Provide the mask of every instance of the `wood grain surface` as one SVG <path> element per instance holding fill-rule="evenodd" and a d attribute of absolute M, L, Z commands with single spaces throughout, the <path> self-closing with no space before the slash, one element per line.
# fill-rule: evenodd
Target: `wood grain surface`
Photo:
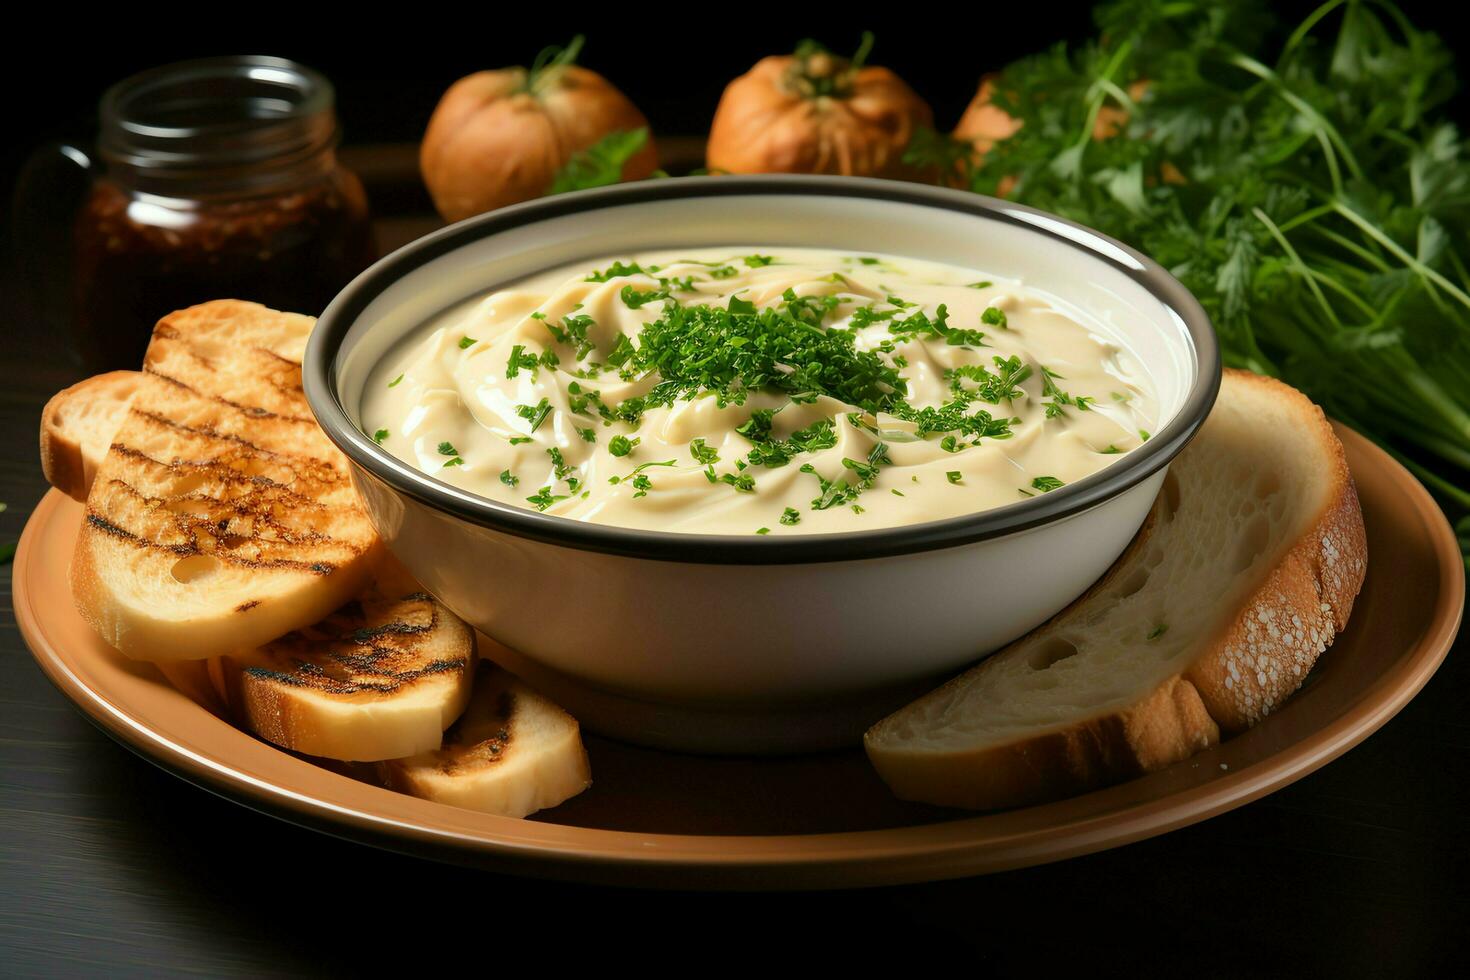
<path fill-rule="evenodd" d="M 784 895 L 669 894 L 515 880 L 379 852 L 291 826 L 224 801 L 160 771 L 96 731 L 42 676 L 14 629 L 9 566 L 0 567 L 0 975 L 329 975 L 446 968 L 468 953 L 486 973 L 532 956 L 548 967 L 672 964 L 690 972 L 737 965 L 784 972 L 807 964 L 875 966 L 896 954 L 914 970 L 958 956 L 980 974 L 1071 972 L 1148 974 L 1441 975 L 1465 959 L 1463 929 L 1470 920 L 1470 724 L 1465 707 L 1470 671 L 1463 639 L 1421 696 L 1370 740 L 1326 768 L 1259 802 L 1196 826 L 1120 849 L 1039 868 L 962 881 L 861 892 Z M 78 377 L 62 339 L 41 324 L 20 282 L 0 280 L 0 502 L 0 542 L 12 541 L 45 489 L 36 457 L 38 413 L 47 396 Z M 385 245 L 401 242 L 435 225 L 409 210 L 380 222 Z"/>

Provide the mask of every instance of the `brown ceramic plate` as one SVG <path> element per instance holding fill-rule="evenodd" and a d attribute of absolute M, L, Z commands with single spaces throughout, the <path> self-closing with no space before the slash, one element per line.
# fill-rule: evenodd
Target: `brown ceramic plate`
<path fill-rule="evenodd" d="M 15 561 L 14 598 L 19 626 L 46 675 L 101 728 L 137 752 L 193 783 L 293 822 L 395 850 L 508 872 L 621 884 L 740 888 L 846 887 L 956 877 L 1037 864 L 1113 847 L 1196 822 L 1263 796 L 1336 758 L 1380 727 L 1422 688 L 1449 650 L 1463 612 L 1464 568 L 1454 535 L 1431 498 L 1403 468 L 1361 436 L 1339 428 L 1360 493 L 1369 538 L 1369 572 L 1349 625 L 1293 700 L 1253 730 L 1167 770 L 1063 802 L 981 816 L 902 803 L 892 798 L 857 751 L 783 759 L 715 759 L 644 750 L 590 737 L 595 785 L 581 796 L 530 821 L 495 817 L 401 795 L 315 765 L 238 730 L 171 686 L 149 665 L 124 660 L 101 642 L 73 611 L 66 574 L 81 507 L 53 490 L 27 524 Z"/>

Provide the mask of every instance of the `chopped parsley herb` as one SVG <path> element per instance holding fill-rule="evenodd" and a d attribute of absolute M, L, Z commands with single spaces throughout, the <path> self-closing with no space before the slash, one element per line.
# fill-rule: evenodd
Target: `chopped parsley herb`
<path fill-rule="evenodd" d="M 474 345 L 478 341 L 475 339 L 466 335 L 461 337 L 458 343 L 459 349 L 464 350 Z"/>
<path fill-rule="evenodd" d="M 584 281 L 591 282 L 606 282 L 614 278 L 618 278 L 641 274 L 650 274 L 657 271 L 661 267 L 654 265 L 645 268 L 636 263 L 624 263 L 616 260 L 606 271 L 595 270 L 586 277 Z"/>
<path fill-rule="evenodd" d="M 646 495 L 653 487 L 651 480 L 642 471 L 653 466 L 677 466 L 677 460 L 645 462 L 636 467 L 626 476 L 622 477 L 614 476 L 608 479 L 609 484 L 615 485 L 628 481 L 637 491 L 632 495 L 635 499 Z"/>
<path fill-rule="evenodd" d="M 980 289 L 990 288 L 994 283 L 990 281 L 980 281 L 967 284 L 967 288 Z"/>
<path fill-rule="evenodd" d="M 506 469 L 501 472 L 499 476 L 500 483 L 513 488 L 519 484 L 519 478 L 512 474 L 510 470 Z"/>
<path fill-rule="evenodd" d="M 986 308 L 981 315 L 981 322 L 985 324 L 998 327 L 1001 329 L 1008 329 L 1008 320 L 1005 312 L 997 307 L 992 306 Z"/>
<path fill-rule="evenodd" d="M 744 256 L 743 261 L 746 266 L 752 268 L 768 266 L 773 262 L 773 257 L 756 254 Z"/>
<path fill-rule="evenodd" d="M 786 440 L 769 438 L 771 414 L 770 410 L 759 410 L 752 414 L 751 419 L 737 428 L 736 432 L 748 438 L 755 444 L 746 457 L 750 464 L 774 468 L 787 465 L 795 455 L 815 452 L 834 447 L 837 442 L 834 420 L 830 419 L 819 419 L 808 426 L 795 432 Z"/>
<path fill-rule="evenodd" d="M 865 462 L 843 457 L 842 466 L 853 473 L 858 482 L 854 484 L 843 480 L 827 480 L 819 474 L 810 463 L 800 467 L 801 471 L 816 476 L 822 494 L 811 502 L 815 510 L 824 510 L 835 506 L 854 505 L 855 512 L 862 513 L 861 509 L 856 508 L 856 500 L 864 492 L 874 486 L 880 471 L 880 463 L 890 462 L 886 445 L 880 442 L 870 452 Z"/>
<path fill-rule="evenodd" d="M 544 397 L 535 405 L 517 405 L 516 414 L 530 422 L 530 430 L 533 434 L 544 421 L 551 411 L 548 399 Z"/>
<path fill-rule="evenodd" d="M 779 521 L 782 525 L 791 526 L 799 524 L 801 520 L 800 512 L 789 506 L 784 509 Z"/>
<path fill-rule="evenodd" d="M 1120 448 L 1110 443 L 1107 447 L 1099 451 L 1102 454 L 1118 454 L 1122 452 Z"/>
<path fill-rule="evenodd" d="M 1063 481 L 1052 476 L 1040 476 L 1033 479 L 1031 483 L 1032 488 L 1044 492 L 1048 492 L 1059 488 L 1065 485 Z"/>
<path fill-rule="evenodd" d="M 720 458 L 717 451 L 712 447 L 708 446 L 704 438 L 695 438 L 690 445 L 690 452 L 695 461 L 701 464 L 711 464 L 719 462 Z"/>
<path fill-rule="evenodd" d="M 536 494 L 526 499 L 540 511 L 544 511 L 549 507 L 560 501 L 569 499 L 569 495 L 552 495 L 550 486 L 544 486 Z"/>
<path fill-rule="evenodd" d="M 1138 433 L 1141 440 L 1146 442 L 1150 439 L 1150 434 L 1145 430 L 1139 428 Z"/>
<path fill-rule="evenodd" d="M 943 338 L 948 346 L 962 346 L 979 347 L 986 346 L 983 331 L 952 327 L 948 325 L 948 313 L 946 305 L 939 304 L 932 319 L 920 309 L 901 320 L 894 319 L 889 326 L 890 333 L 908 340 L 918 337 Z"/>
<path fill-rule="evenodd" d="M 720 280 L 727 279 L 733 277 L 737 274 L 736 268 L 730 265 L 720 265 L 710 268 L 710 274 L 713 279 Z"/>
<path fill-rule="evenodd" d="M 587 314 L 574 314 L 564 317 L 560 326 L 547 321 L 543 321 L 546 328 L 558 342 L 575 348 L 574 360 L 581 361 L 595 349 L 595 345 L 587 336 L 590 329 L 595 325 L 595 321 Z"/>
<path fill-rule="evenodd" d="M 946 477 L 949 483 L 954 484 L 961 484 L 963 477 L 962 471 L 946 471 Z"/>
<path fill-rule="evenodd" d="M 755 480 L 749 473 L 727 473 L 720 476 L 720 481 L 731 486 L 738 492 L 753 493 L 755 489 Z"/>
<path fill-rule="evenodd" d="M 389 388 L 395 387 L 403 381 L 405 376 L 402 372 L 397 377 L 390 381 L 387 386 Z"/>
<path fill-rule="evenodd" d="M 373 438 L 375 442 L 380 445 L 389 435 L 389 430 L 385 428 L 379 428 L 374 434 Z"/>
<path fill-rule="evenodd" d="M 656 301 L 670 299 L 670 292 L 664 287 L 644 292 L 637 291 L 631 284 L 623 287 L 620 293 L 620 297 L 623 303 L 630 309 L 636 310 L 648 303 Z"/>
<path fill-rule="evenodd" d="M 551 447 L 545 450 L 551 460 L 555 477 L 559 480 L 564 480 L 574 468 L 567 463 L 558 447 Z"/>
<path fill-rule="evenodd" d="M 857 259 L 861 264 L 869 266 L 881 264 L 881 259 L 874 257 L 865 257 L 858 257 Z"/>
<path fill-rule="evenodd" d="M 997 369 L 993 374 L 982 365 L 964 365 L 948 370 L 945 375 L 950 384 L 952 394 L 965 405 L 977 399 L 994 405 L 1004 401 L 1010 402 L 1026 394 L 1021 384 L 1031 376 L 1032 370 L 1030 366 L 1023 363 L 1017 355 L 1006 358 L 995 356 L 991 358 Z M 976 382 L 976 386 L 972 388 L 963 385 L 964 380 Z"/>
<path fill-rule="evenodd" d="M 635 351 L 634 345 L 626 335 L 620 334 L 615 342 L 613 347 L 606 357 L 606 363 L 615 368 L 620 368 L 632 357 Z"/>
<path fill-rule="evenodd" d="M 464 466 L 464 461 L 457 450 L 449 441 L 441 441 L 437 447 L 437 451 L 444 456 L 452 457 L 444 463 L 442 468 L 446 468 L 454 466 Z"/>
<path fill-rule="evenodd" d="M 515 437 L 510 437 L 508 442 L 512 445 L 516 445 L 525 443 L 529 443 L 534 441 L 530 436 L 517 436 Z"/>
<path fill-rule="evenodd" d="M 576 431 L 583 440 L 590 443 L 596 443 L 597 439 L 596 433 L 593 428 L 585 428 L 577 427 Z"/>
<path fill-rule="evenodd" d="M 615 435 L 608 444 L 608 452 L 615 457 L 625 457 L 629 455 L 641 440 L 636 437 L 631 439 L 623 435 Z"/>
<path fill-rule="evenodd" d="M 770 527 L 762 527 L 757 529 L 755 533 L 759 535 L 765 535 L 770 533 Z"/>
<path fill-rule="evenodd" d="M 534 378 L 539 362 L 535 354 L 524 353 L 524 345 L 517 344 L 513 346 L 507 365 L 505 377 L 509 379 L 516 378 L 522 368 L 531 369 Z"/>

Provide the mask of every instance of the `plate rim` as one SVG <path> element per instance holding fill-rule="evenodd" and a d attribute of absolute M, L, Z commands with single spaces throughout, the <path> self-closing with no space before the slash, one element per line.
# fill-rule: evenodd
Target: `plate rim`
<path fill-rule="evenodd" d="M 300 759 L 319 778 L 340 779 L 425 811 L 425 820 L 411 821 L 340 804 L 287 785 L 261 780 L 221 759 L 206 756 L 156 731 L 80 679 L 54 647 L 30 595 L 42 531 L 67 497 L 50 489 L 28 518 L 14 558 L 12 596 L 18 630 L 47 679 L 94 724 L 137 755 L 200 788 L 279 819 L 372 846 L 452 863 L 473 863 L 501 872 L 606 884 L 740 889 L 857 887 L 957 878 L 1058 861 L 1135 842 L 1214 817 L 1297 781 L 1353 748 L 1379 729 L 1421 691 L 1448 654 L 1462 621 L 1466 571 L 1452 528 L 1426 489 L 1392 457 L 1361 434 L 1334 422 L 1339 436 L 1408 494 L 1403 503 L 1425 519 L 1440 576 L 1440 588 L 1424 633 L 1332 721 L 1247 767 L 1153 799 L 1058 820 L 1045 820 L 1046 810 L 1072 803 L 1076 798 L 1024 808 L 890 828 L 807 834 L 740 835 L 644 833 L 475 814 L 478 834 L 430 824 L 433 813 L 460 809 L 368 785 Z M 1037 815 L 1034 827 L 995 836 L 981 830 L 1020 814 Z M 1093 791 L 1089 796 L 1112 793 L 1125 783 Z M 254 739 L 222 719 L 216 720 L 245 738 Z"/>

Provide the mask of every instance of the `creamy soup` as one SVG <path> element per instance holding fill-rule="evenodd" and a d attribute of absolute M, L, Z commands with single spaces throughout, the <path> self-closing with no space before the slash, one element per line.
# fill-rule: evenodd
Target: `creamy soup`
<path fill-rule="evenodd" d="M 1045 494 L 1098 471 L 1148 440 L 1158 407 L 1143 369 L 1100 323 L 1023 283 L 944 264 L 874 254 L 727 247 L 616 257 L 544 273 L 451 309 L 394 349 L 369 379 L 363 405 L 363 426 L 386 450 L 436 478 L 487 498 L 567 518 L 624 527 L 692 533 L 785 535 L 870 530 L 969 514 Z"/>

